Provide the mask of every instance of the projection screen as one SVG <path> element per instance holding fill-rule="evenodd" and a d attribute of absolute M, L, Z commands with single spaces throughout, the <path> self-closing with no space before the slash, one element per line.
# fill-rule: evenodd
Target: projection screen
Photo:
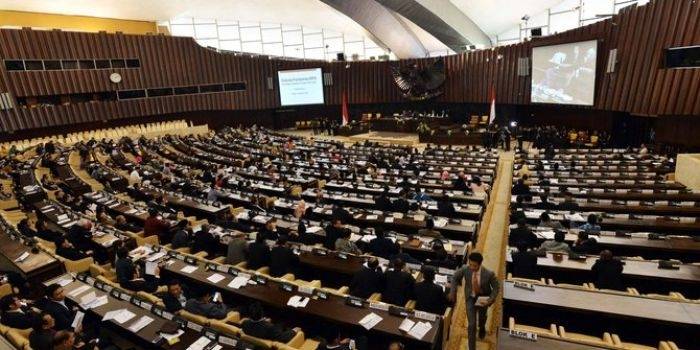
<path fill-rule="evenodd" d="M 586 41 L 549 46 L 533 47 L 532 64 L 531 102 L 536 103 L 571 104 L 576 105 L 594 105 L 594 100 L 597 53 L 597 40 Z"/>
<path fill-rule="evenodd" d="M 278 77 L 280 97 L 280 102 L 282 106 L 306 105 L 313 104 L 324 104 L 322 72 L 321 68 L 313 68 L 311 69 L 287 70 L 278 72 Z"/>

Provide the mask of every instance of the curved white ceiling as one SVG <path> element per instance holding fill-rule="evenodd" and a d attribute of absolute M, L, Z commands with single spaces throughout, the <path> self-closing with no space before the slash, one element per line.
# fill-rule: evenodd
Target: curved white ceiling
<path fill-rule="evenodd" d="M 319 0 L 0 0 L 0 9 L 11 10 L 138 20 L 163 21 L 177 17 L 212 18 L 220 20 L 233 20 L 301 25 L 313 28 L 323 28 L 348 34 L 373 37 L 365 28 L 350 18 Z M 535 14 L 563 1 L 561 0 L 448 0 L 476 24 L 487 36 L 493 37 L 518 24 L 524 14 Z M 418 25 L 409 25 L 426 49 L 431 50 L 443 49 L 438 41 L 427 32 L 416 33 Z"/>

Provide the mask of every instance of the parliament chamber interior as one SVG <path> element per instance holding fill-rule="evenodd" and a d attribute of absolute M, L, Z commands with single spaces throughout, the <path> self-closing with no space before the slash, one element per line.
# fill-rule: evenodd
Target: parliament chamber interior
<path fill-rule="evenodd" d="M 695 0 L 423 0 L 419 1 L 337 0 L 251 1 L 231 0 L 0 0 L 0 349 L 33 350 L 107 349 L 432 350 L 596 349 L 659 350 L 700 349 L 700 122 L 700 49 L 700 3 Z"/>

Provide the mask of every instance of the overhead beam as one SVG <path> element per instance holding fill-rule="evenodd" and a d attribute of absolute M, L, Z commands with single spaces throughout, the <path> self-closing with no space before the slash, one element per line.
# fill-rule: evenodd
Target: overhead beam
<path fill-rule="evenodd" d="M 352 19 L 367 30 L 376 40 L 378 45 L 382 46 L 389 49 L 399 58 L 409 58 L 426 57 L 428 52 L 416 36 L 395 14 L 395 13 L 374 0 L 355 0 L 351 1 L 343 0 L 320 0 Z"/>
<path fill-rule="evenodd" d="M 375 0 L 375 1 L 400 14 L 432 35 L 441 42 L 456 52 L 464 51 L 467 45 L 480 45 L 486 48 L 491 47 L 492 44 L 487 34 L 482 31 L 473 21 L 449 0 Z"/>

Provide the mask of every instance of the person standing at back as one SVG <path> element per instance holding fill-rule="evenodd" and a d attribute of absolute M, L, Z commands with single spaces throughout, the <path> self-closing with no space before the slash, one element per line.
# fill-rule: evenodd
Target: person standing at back
<path fill-rule="evenodd" d="M 483 256 L 477 252 L 472 252 L 468 258 L 468 264 L 460 268 L 454 273 L 448 300 L 454 302 L 456 298 L 458 286 L 464 281 L 464 293 L 466 298 L 468 326 L 468 350 L 476 350 L 477 321 L 478 323 L 478 334 L 480 339 L 484 338 L 486 334 L 485 327 L 488 307 L 494 303 L 499 292 L 500 286 L 495 273 L 482 266 Z M 478 297 L 488 297 L 484 300 L 480 301 Z"/>

